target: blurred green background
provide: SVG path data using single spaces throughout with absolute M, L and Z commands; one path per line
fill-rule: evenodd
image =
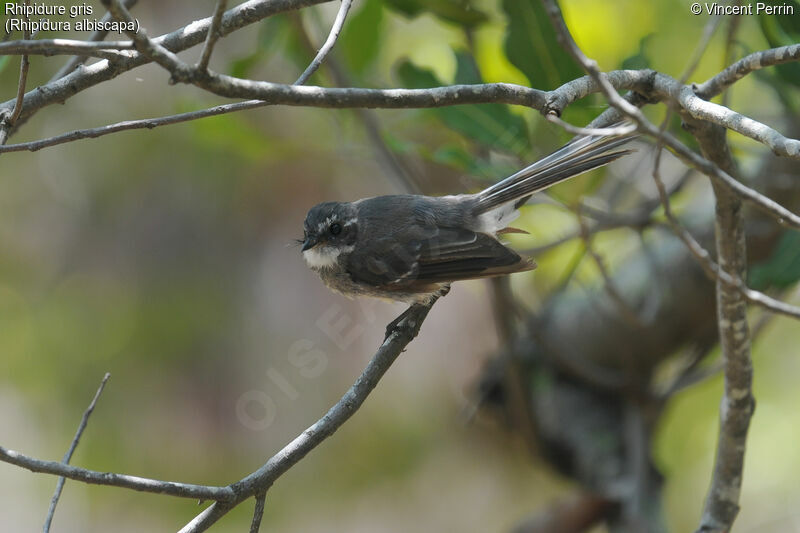
M 314 203 L 402 191 L 381 162 L 354 111 L 269 107 L 147 131 L 127 132 L 42 150 L 0 155 L 0 444 L 37 457 L 60 460 L 103 374 L 113 374 L 72 462 L 83 467 L 186 482 L 225 485 L 253 470 L 327 410 L 351 384 L 382 339 L 384 325 L 402 310 L 401 305 L 347 300 L 329 292 L 305 266 L 295 244 L 307 209 Z M 463 423 L 482 364 L 499 347 L 486 283 L 462 282 L 434 308 L 421 333 L 350 422 L 274 485 L 268 495 L 263 531 L 504 531 L 571 490 L 571 484 L 530 454 L 520 439 L 487 416 Z M 556 50 L 537 1 L 480 1 L 357 0 L 332 58 L 354 86 L 419 87 L 455 82 L 504 81 L 551 89 L 581 73 Z M 430 111 L 377 111 L 383 141 L 413 174 L 426 194 L 470 191 L 557 147 L 569 137 L 530 110 L 495 105 Z M 800 531 L 798 424 L 800 327 L 780 317 L 772 322 L 754 345 L 757 408 L 750 432 L 738 532 Z M 578 44 L 605 69 L 649 67 L 679 77 L 694 51 L 709 17 L 690 15 L 687 1 L 565 1 L 562 9 Z M 722 380 L 717 377 L 684 392 L 670 404 L 655 446 L 656 462 L 666 477 L 665 514 L 673 532 L 696 527 L 710 476 Z M 223 101 L 192 87 L 167 85 L 168 75 L 158 66 L 145 66 L 37 113 L 9 142 L 32 140 L 79 128 L 203 108 Z M 298 30 L 301 26 L 315 45 L 322 43 L 339 4 L 333 3 L 263 21 L 230 35 L 218 44 L 211 68 L 241 76 L 291 84 L 312 57 Z M 67 482 L 52 531 L 160 531 L 177 529 L 202 509 L 195 502 Z M 0 464 L 0 530 L 31 531 L 41 527 L 56 479 Z M 735 84 L 730 106 L 774 126 L 792 107 L 792 71 L 773 69 Z M 214 1 L 140 3 L 133 9 L 150 35 L 162 34 L 211 13 Z M 540 269 L 511 281 L 517 295 L 532 306 L 558 284 L 575 248 L 566 244 L 539 258 Z M 555 205 L 526 207 L 523 226 L 533 234 L 514 240 L 523 247 L 538 246 L 575 228 L 571 215 Z M 776 18 L 740 17 L 734 56 L 780 44 L 793 29 Z M 701 82 L 725 66 L 725 19 L 691 79 Z M 611 267 L 623 261 L 634 237 L 613 231 L 596 241 Z M 558 187 L 553 196 L 566 203 L 591 193 L 604 173 Z M 29 88 L 46 82 L 65 58 L 32 57 Z M 766 151 L 736 135 L 730 137 L 743 168 L 754 167 Z M 564 119 L 583 124 L 604 109 L 599 98 L 590 98 L 568 109 Z M 0 85 L 4 101 L 15 93 L 19 58 L 1 62 Z M 245 531 L 252 505 L 242 505 L 216 526 L 215 531 Z M 598 283 L 597 271 L 587 261 L 575 275 L 583 283 Z M 314 368 L 297 364 L 297 351 L 317 350 Z M 334 85 L 325 66 L 310 83 Z M 646 110 L 656 120 L 662 108 Z

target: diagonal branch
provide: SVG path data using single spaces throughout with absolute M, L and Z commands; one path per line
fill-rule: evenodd
M 683 85 L 678 91 L 676 99 L 683 109 L 687 111 L 692 117 L 721 125 L 768 146 L 775 154 L 800 160 L 800 140 L 792 139 L 786 137 L 774 129 L 749 117 L 736 112 L 724 106 L 707 101 L 699 97 L 692 88 Z
M 11 132 L 20 116 L 24 105 L 24 97 L 29 67 L 29 58 L 27 54 L 23 54 L 20 63 L 20 71 L 16 96 L 13 107 L 9 113 L 5 115 L 0 109 L 0 146 L 5 145 Z M 23 36 L 27 40 L 30 36 L 26 29 Z M 30 7 L 30 1 L 26 0 L 25 4 L 26 8 Z M 26 13 L 25 20 L 27 21 L 28 17 Z
M 203 71 L 207 69 L 215 45 L 220 36 L 220 29 L 221 23 L 227 4 L 227 0 L 219 0 L 217 1 L 210 28 L 207 34 L 203 50 L 201 54 L 201 58 L 196 67 L 199 70 Z
M 342 29 L 348 12 L 352 4 L 352 0 L 343 0 L 329 34 L 325 42 L 311 62 L 295 83 L 295 85 L 303 85 L 313 74 L 319 67 L 332 49 Z
M 272 457 L 256 471 L 230 486 L 237 496 L 234 500 L 225 502 L 216 501 L 180 530 L 180 533 L 194 533 L 206 530 L 235 506 L 253 496 L 259 497 L 283 474 L 331 435 L 357 411 L 391 365 L 405 348 L 418 334 L 422 324 L 436 299 L 429 303 L 412 305 L 388 331 L 386 338 L 355 383 L 326 414 Z
M 107 382 L 110 377 L 110 373 L 106 373 L 103 378 L 92 400 L 84 413 L 75 435 L 68 450 L 62 459 L 62 463 L 68 464 L 87 425 L 88 421 Z M 65 481 L 65 477 L 59 477 L 55 491 L 50 504 L 43 528 L 43 533 L 48 533 L 55 511 L 57 504 L 64 486 Z
M 707 99 L 717 95 L 724 91 L 734 83 L 751 73 L 766 67 L 800 60 L 800 44 L 793 44 L 750 54 L 739 60 L 708 80 L 696 86 L 695 91 L 700 98 Z

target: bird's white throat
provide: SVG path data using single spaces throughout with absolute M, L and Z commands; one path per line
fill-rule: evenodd
M 325 268 L 329 268 L 335 266 L 339 256 L 343 252 L 347 253 L 353 251 L 354 246 L 335 247 L 329 246 L 319 245 L 303 252 L 303 256 L 308 266 L 312 269 L 317 270 Z

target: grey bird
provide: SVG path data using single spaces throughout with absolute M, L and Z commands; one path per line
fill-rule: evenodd
M 368 198 L 352 202 L 323 202 L 311 208 L 305 219 L 302 253 L 309 267 L 318 273 L 328 287 L 347 296 L 363 295 L 401 301 L 411 304 L 427 303 L 434 297 L 446 293 L 452 281 L 484 278 L 532 270 L 536 265 L 533 260 L 523 257 L 497 239 L 504 233 L 521 232 L 508 226 L 519 214 L 518 210 L 534 193 L 595 168 L 605 165 L 632 151 L 621 148 L 632 136 L 579 136 L 556 151 L 503 180 L 478 193 L 436 197 L 420 195 L 391 195 Z

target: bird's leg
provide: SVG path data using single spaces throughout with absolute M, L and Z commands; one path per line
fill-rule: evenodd
M 416 306 L 423 305 L 414 303 L 410 306 L 405 311 L 392 321 L 386 326 L 385 335 L 384 341 L 390 337 L 390 336 L 399 325 L 411 312 Z
M 384 341 L 388 338 L 401 323 L 411 314 L 412 310 L 421 306 L 429 307 L 438 299 L 446 295 L 450 290 L 450 283 L 446 283 L 441 285 L 439 289 L 435 292 L 430 294 L 424 301 L 413 304 L 395 319 L 388 324 L 386 328 Z

